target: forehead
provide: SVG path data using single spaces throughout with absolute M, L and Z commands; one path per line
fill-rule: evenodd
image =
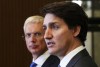
M 53 23 L 60 24 L 65 24 L 64 20 L 62 18 L 58 17 L 53 14 L 48 13 L 47 15 L 46 13 L 44 20 L 44 24 L 43 22 L 44 25 Z
M 42 23 L 28 23 L 25 28 L 25 32 L 31 32 L 38 31 L 42 31 Z

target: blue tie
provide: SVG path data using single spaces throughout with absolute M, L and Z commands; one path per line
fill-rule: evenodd
M 58 67 L 61 67 L 59 64 Z
M 36 67 L 38 65 L 36 63 L 32 62 L 30 66 L 31 67 Z

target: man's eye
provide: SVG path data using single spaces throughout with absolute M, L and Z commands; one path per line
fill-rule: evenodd
M 33 36 L 41 36 L 42 34 L 38 32 L 33 34 L 35 35 Z
M 31 35 L 30 33 L 26 33 L 28 34 L 24 34 L 26 35 L 24 36 L 28 38 L 32 36 Z
M 43 30 L 46 30 L 46 26 L 43 26 Z
M 52 28 L 56 30 L 60 28 L 59 27 L 58 25 L 52 25 Z

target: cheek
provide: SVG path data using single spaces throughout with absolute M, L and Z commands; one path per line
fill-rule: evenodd
M 28 50 L 30 49 L 29 46 L 29 44 L 27 40 L 26 42 L 26 46 Z
M 42 48 L 46 46 L 45 44 L 44 46 L 45 42 L 45 41 L 43 37 L 41 39 L 40 38 L 38 42 L 40 43 L 38 43 Z
M 30 49 L 29 47 L 31 43 L 29 40 L 30 39 L 25 39 L 26 45 L 27 48 Z
M 29 44 L 29 41 L 27 39 L 26 41 L 26 45 L 28 48 Z
M 37 39 L 39 44 L 43 44 L 44 42 L 44 38 L 42 36 L 41 38 Z
M 65 37 L 66 39 L 67 34 L 66 36 L 67 32 L 66 31 L 62 29 L 63 30 L 60 30 L 54 33 L 55 38 L 60 41 L 60 40 L 64 40 Z M 56 34 L 55 35 L 55 33 L 56 33 Z
M 30 53 L 31 51 L 31 49 L 29 47 L 29 43 L 27 39 L 26 42 L 26 46 L 29 51 Z
M 63 31 L 58 31 L 58 33 L 57 31 L 55 35 L 54 33 L 54 39 L 55 41 L 58 46 L 62 46 L 62 42 L 64 41 L 65 35 Z
M 70 39 L 71 34 L 70 36 L 71 32 L 70 34 L 69 32 L 65 30 L 60 30 L 62 31 L 57 32 L 57 34 L 55 34 L 55 38 L 57 44 L 59 44 L 57 45 L 61 47 L 62 46 L 66 45 L 67 41 L 71 40 Z

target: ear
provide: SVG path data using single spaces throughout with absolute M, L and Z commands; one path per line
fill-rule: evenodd
M 76 37 L 79 35 L 81 28 L 80 26 L 76 26 L 73 30 L 73 36 Z

